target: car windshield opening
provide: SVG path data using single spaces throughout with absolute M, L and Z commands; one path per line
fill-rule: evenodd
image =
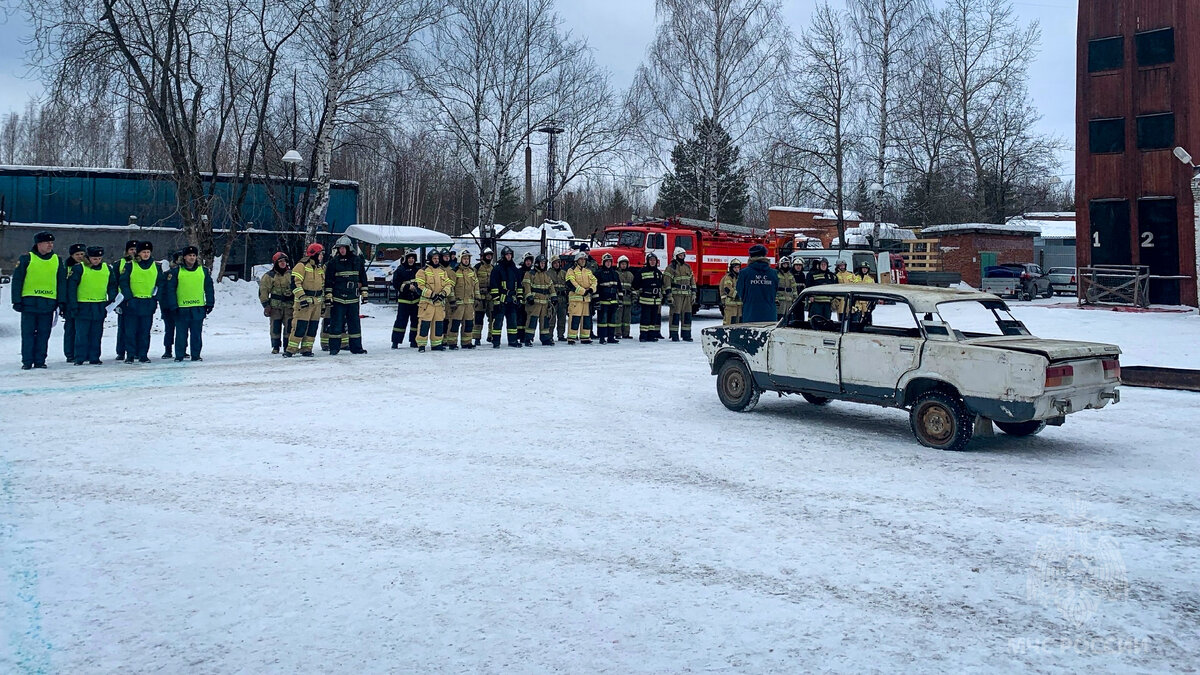
M 1002 302 L 966 300 L 941 303 L 937 305 L 937 312 L 943 322 L 949 325 L 958 339 L 1023 335 L 1030 334 L 1024 325 L 1011 314 Z

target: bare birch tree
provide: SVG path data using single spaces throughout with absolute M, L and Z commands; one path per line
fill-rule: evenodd
M 894 155 L 899 117 L 905 111 L 901 104 L 902 93 L 897 85 L 909 78 L 909 73 L 915 68 L 930 17 L 927 0 L 851 0 L 848 4 L 850 25 L 858 41 L 859 61 L 863 94 L 867 104 L 865 134 L 871 141 L 872 176 L 880 192 L 873 197 L 878 200 L 888 184 L 888 177 Z M 872 242 L 878 240 L 879 213 L 876 207 Z
M 784 112 L 788 120 L 783 135 L 775 141 L 787 166 L 808 176 L 814 196 L 835 209 L 840 242 L 845 243 L 845 221 L 847 172 L 850 155 L 860 144 L 860 132 L 856 115 L 860 82 L 857 66 L 856 44 L 851 38 L 844 18 L 827 3 L 817 6 L 812 18 L 812 25 L 802 34 L 788 80 L 790 88 L 782 93 Z
M 690 139 L 697 124 L 704 120 L 728 133 L 735 147 L 746 148 L 746 156 L 753 156 L 759 132 L 774 111 L 770 90 L 783 69 L 788 53 L 788 37 L 777 0 L 656 0 L 660 25 L 642 66 L 638 69 L 630 94 L 639 140 L 651 152 L 662 170 L 669 170 L 670 149 Z M 715 221 L 724 196 L 717 194 L 716 162 L 719 151 L 708 138 L 703 185 L 708 186 L 709 195 L 689 195 L 690 200 L 708 206 L 709 218 Z
M 435 23 L 441 14 L 441 3 L 434 0 L 320 0 L 303 27 L 303 39 L 299 42 L 304 58 L 304 83 L 312 83 L 309 92 L 314 104 L 313 145 L 309 156 L 307 184 L 302 211 L 309 237 L 314 237 L 327 212 L 330 196 L 331 164 L 338 132 L 362 118 L 385 111 L 391 102 L 406 86 L 400 66 L 407 49 L 416 34 Z

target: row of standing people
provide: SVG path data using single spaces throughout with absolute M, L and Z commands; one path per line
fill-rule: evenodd
M 472 254 L 463 251 L 456 260 L 448 249 L 432 253 L 424 266 L 418 264 L 415 253 L 409 253 L 394 274 L 393 285 L 400 299 L 392 336 L 393 349 L 408 341 L 409 347 L 424 351 L 426 344 L 435 350 L 476 348 L 485 340 L 497 349 L 506 341 L 510 347 L 532 347 L 535 340 L 547 347 L 559 342 L 591 344 L 594 336 L 600 344 L 616 344 L 622 339 L 632 339 L 633 307 L 641 305 L 640 341 L 662 340 L 660 307 L 667 298 L 672 309 L 669 320 L 671 339 L 691 341 L 691 316 L 695 285 L 690 268 L 683 260 L 683 250 L 666 271 L 659 270 L 653 253 L 642 268 L 631 268 L 625 255 L 615 260 L 607 253 L 597 266 L 585 252 L 577 253 L 569 266 L 560 259 L 526 254 L 518 265 L 511 249 L 504 247 L 497 262 L 491 249 L 483 250 L 479 263 L 472 265 Z
M 150 334 L 155 313 L 161 309 L 165 327 L 166 358 L 183 361 L 190 340 L 192 361 L 201 360 L 203 318 L 213 310 L 214 297 L 211 273 L 199 263 L 196 248 L 191 246 L 176 252 L 166 273 L 153 258 L 153 245 L 147 241 L 129 241 L 124 256 L 112 264 L 105 262 L 103 247 L 72 244 L 65 259 L 54 252 L 55 238 L 51 232 L 38 232 L 30 251 L 20 257 L 12 275 L 11 296 L 14 309 L 21 313 L 22 369 L 46 368 L 50 337 L 56 314 L 63 319 L 63 351 L 68 363 L 101 365 L 101 344 L 104 322 L 111 307 L 118 315 L 117 359 L 126 363 L 149 362 Z
M 771 268 L 765 247 L 756 244 L 750 248 L 750 263 L 745 274 L 740 259 L 731 259 L 727 273 L 719 284 L 719 296 L 724 324 L 758 321 L 774 321 L 788 312 L 802 290 L 809 287 L 842 283 L 875 283 L 869 264 L 864 261 L 856 272 L 849 272 L 845 261 L 838 261 L 834 272 L 829 269 L 829 260 L 822 258 L 813 260 L 808 270 L 804 270 L 802 265 L 792 265 L 792 259 L 787 256 L 780 258 L 776 268 Z M 816 297 L 811 311 L 829 318 L 833 312 L 843 313 L 836 298 Z

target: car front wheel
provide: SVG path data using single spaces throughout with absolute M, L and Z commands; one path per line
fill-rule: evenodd
M 1046 427 L 1046 423 L 1041 420 L 1032 420 L 1023 422 L 995 422 L 996 426 L 1000 428 L 1006 434 L 1017 437 L 1022 437 L 1034 435 L 1040 432 Z
M 914 434 L 921 444 L 933 448 L 951 451 L 962 451 L 972 438 L 974 420 L 961 398 L 954 394 L 939 390 L 933 390 L 920 395 L 910 408 L 910 423 Z
M 730 358 L 720 368 L 717 379 L 717 389 L 719 398 L 725 407 L 736 412 L 748 412 L 755 407 L 759 399 L 760 393 L 754 384 L 753 377 L 745 362 L 738 358 Z

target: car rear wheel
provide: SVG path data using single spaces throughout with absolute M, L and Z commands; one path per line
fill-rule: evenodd
M 719 398 L 725 407 L 736 412 L 748 412 L 755 407 L 759 399 L 760 393 L 754 384 L 753 377 L 745 363 L 739 358 L 730 358 L 720 368 L 717 379 L 717 390 Z
M 820 406 L 828 404 L 830 400 L 829 398 L 812 394 L 805 392 L 801 392 L 801 396 L 809 403 L 813 405 Z
M 959 396 L 945 391 L 935 390 L 920 395 L 913 404 L 910 410 L 910 422 L 913 433 L 921 444 L 933 448 L 951 451 L 962 451 L 972 438 L 974 419 Z
M 1046 427 L 1046 423 L 1041 420 L 1032 420 L 1023 422 L 995 422 L 996 426 L 1000 428 L 1004 433 L 1017 437 L 1022 437 L 1034 435 L 1040 432 Z

